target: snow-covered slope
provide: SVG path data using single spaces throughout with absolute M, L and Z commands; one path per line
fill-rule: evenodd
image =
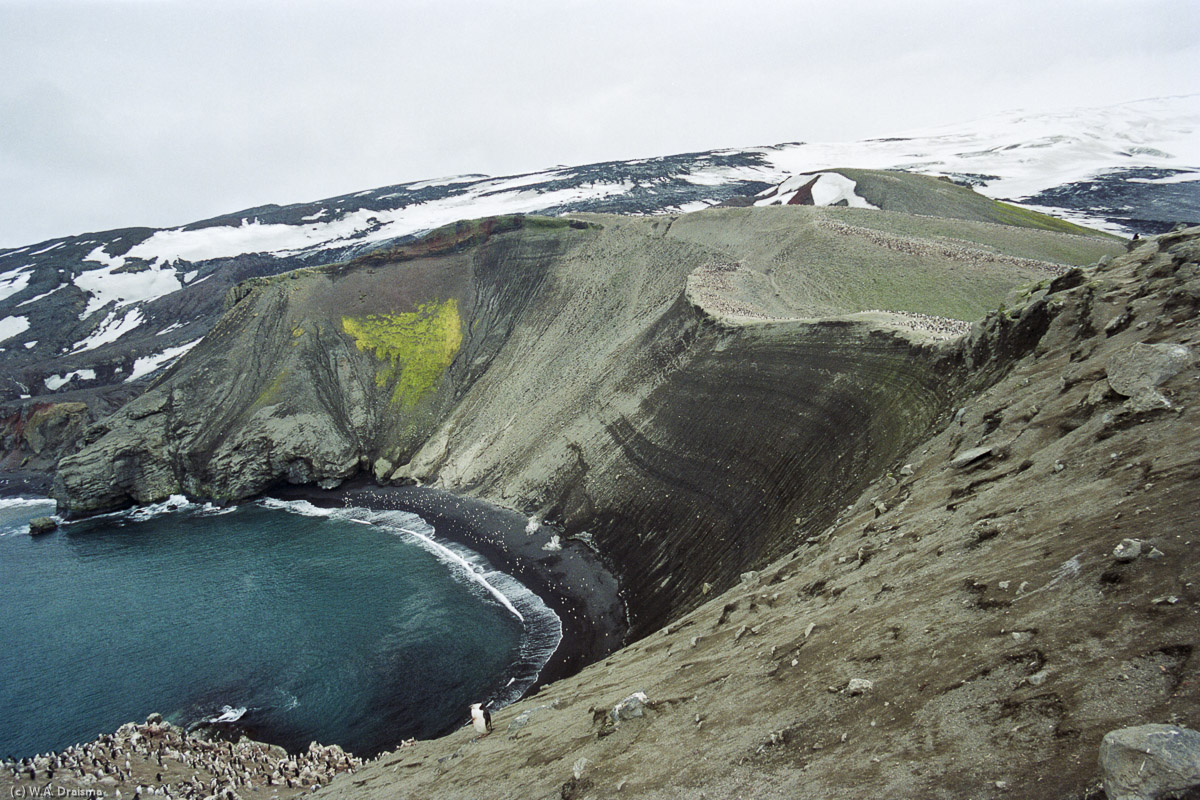
M 136 228 L 66 237 L 0 253 L 0 401 L 116 384 L 154 374 L 204 334 L 219 313 L 225 290 L 246 278 L 344 259 L 461 219 L 511 213 L 558 214 L 583 211 L 642 214 L 690 211 L 713 205 L 794 202 L 801 189 L 816 203 L 869 206 L 848 178 L 828 171 L 834 168 L 894 169 L 948 176 L 994 198 L 1021 202 L 1070 220 L 1120 233 L 1158 231 L 1180 220 L 1200 221 L 1200 94 L 1040 115 L 1016 114 L 850 143 L 793 143 L 556 168 L 518 176 L 465 175 L 380 188 L 309 203 L 264 206 L 167 230 Z

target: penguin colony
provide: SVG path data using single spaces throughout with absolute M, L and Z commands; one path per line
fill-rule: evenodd
M 56 797 L 59 789 L 73 790 L 70 796 L 103 796 L 128 799 L 158 797 L 180 800 L 237 800 L 257 796 L 282 797 L 324 786 L 338 773 L 355 771 L 363 762 L 335 745 L 310 744 L 307 750 L 291 756 L 281 748 L 245 739 L 236 743 L 201 739 L 153 714 L 142 724 L 128 723 L 90 743 L 72 746 L 62 751 L 19 760 L 5 759 L 1 776 L 15 787 L 50 787 Z

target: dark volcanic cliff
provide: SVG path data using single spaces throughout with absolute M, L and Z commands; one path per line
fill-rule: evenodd
M 384 481 L 421 481 L 499 502 L 564 526 L 569 535 L 588 533 L 619 570 L 637 636 L 645 634 L 735 581 L 739 574 L 820 533 L 868 482 L 924 437 L 961 391 L 988 380 L 996 347 L 1017 350 L 1035 340 L 1047 318 L 1037 305 L 984 340 L 946 344 L 947 339 L 1019 285 L 1060 275 L 1070 263 L 1087 264 L 1120 248 L 1113 240 L 988 223 L 849 209 L 780 208 L 715 210 L 675 218 L 590 217 L 573 222 L 518 217 L 458 224 L 418 243 L 351 261 L 243 284 L 229 295 L 230 309 L 207 337 L 149 391 L 84 435 L 91 444 L 61 462 L 53 492 L 67 513 L 90 513 L 179 493 L 231 501 L 249 497 L 281 482 L 332 484 L 365 471 Z
M 1196 358 L 1200 332 L 1200 227 L 1141 243 L 1133 252 L 1041 287 L 1009 311 L 995 311 L 973 331 L 967 349 L 977 357 L 996 354 L 1008 373 L 979 393 L 965 391 L 953 416 L 899 459 L 894 470 L 878 473 L 829 528 L 648 637 L 496 714 L 496 733 L 477 741 L 469 726 L 449 736 L 385 754 L 354 775 L 337 777 L 318 798 L 609 798 L 880 798 L 1100 800 L 1098 746 L 1109 730 L 1153 722 L 1200 728 L 1200 668 L 1196 654 L 1200 589 L 1195 523 L 1200 511 L 1200 386 Z M 614 706 L 637 691 L 645 692 L 641 716 L 612 717 Z

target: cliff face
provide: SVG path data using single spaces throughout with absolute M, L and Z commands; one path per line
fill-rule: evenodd
M 384 480 L 420 480 L 500 502 L 564 525 L 569 535 L 588 532 L 617 566 L 632 610 L 635 635 L 647 632 L 735 580 L 739 573 L 820 532 L 865 485 L 923 436 L 993 353 L 942 341 L 976 317 L 1020 283 L 1057 276 L 1070 263 L 1089 263 L 1119 247 L 1113 240 L 963 220 L 944 220 L 854 209 L 783 207 L 715 210 L 676 218 L 588 217 L 579 221 L 508 218 L 454 226 L 418 243 L 346 263 L 245 283 L 230 295 L 231 308 L 205 339 L 151 389 L 86 435 L 91 444 L 60 463 L 53 491 L 65 512 L 83 514 L 180 493 L 226 500 L 244 499 L 280 482 L 332 484 L 365 470 Z
M 902 798 L 1101 798 L 1097 752 L 1105 732 L 1136 724 L 1173 722 L 1195 728 L 1200 698 L 1200 667 L 1195 653 L 1200 576 L 1194 533 L 1200 506 L 1200 381 L 1197 374 L 1200 318 L 1200 227 L 1142 243 L 1129 254 L 1046 283 L 1010 310 L 990 313 L 958 351 L 983 386 L 964 387 L 954 413 L 839 510 L 833 525 L 656 632 L 495 715 L 496 733 L 479 740 L 469 726 L 449 736 L 395 751 L 320 790 L 332 798 L 613 797 Z M 641 705 L 625 700 L 640 690 Z

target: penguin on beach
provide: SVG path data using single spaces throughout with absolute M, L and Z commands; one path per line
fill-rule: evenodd
M 470 711 L 473 725 L 475 729 L 481 736 L 489 734 L 493 729 L 491 714 L 478 703 L 470 705 Z

